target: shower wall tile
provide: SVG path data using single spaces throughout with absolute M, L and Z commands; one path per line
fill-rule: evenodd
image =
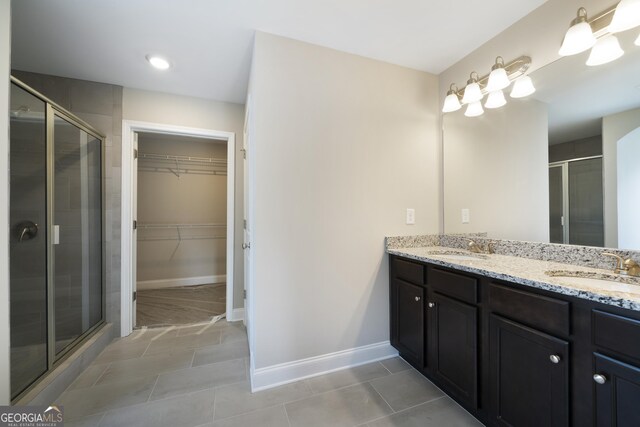
M 17 70 L 13 70 L 11 74 L 62 107 L 69 110 L 71 105 L 69 92 L 70 86 L 70 79 L 61 78 L 57 77 Z
M 74 112 L 91 113 L 112 116 L 114 103 L 112 85 L 86 81 L 76 80 L 72 82 L 69 90 L 70 96 L 71 110 Z

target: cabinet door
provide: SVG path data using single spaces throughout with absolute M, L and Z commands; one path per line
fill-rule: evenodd
M 491 417 L 498 425 L 505 426 L 530 427 L 547 426 L 552 427 L 568 425 L 569 379 L 569 344 L 565 341 L 492 314 L 490 318 L 490 363 Z
M 444 389 L 472 409 L 477 409 L 477 333 L 477 309 L 478 308 L 435 293 L 429 299 L 428 307 L 430 325 L 431 325 L 429 337 L 430 363 L 434 376 L 445 384 Z
M 405 358 L 417 367 L 422 368 L 424 349 L 424 288 L 404 282 L 400 280 L 395 280 L 396 292 L 397 316 L 396 339 L 396 347 Z
M 600 427 L 610 426 L 625 427 L 635 427 L 640 426 L 640 368 L 616 360 L 596 353 L 594 354 L 595 362 L 595 372 L 594 376 L 596 407 L 596 425 Z

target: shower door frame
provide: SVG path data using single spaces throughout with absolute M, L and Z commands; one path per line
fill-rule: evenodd
M 102 328 L 106 323 L 106 184 L 105 167 L 106 137 L 99 132 L 89 124 L 65 109 L 12 75 L 9 81 L 46 103 L 45 115 L 46 143 L 46 255 L 47 333 L 47 369 L 27 387 L 11 399 L 12 403 L 17 402 L 31 391 L 81 345 Z M 54 227 L 55 159 L 55 144 L 54 125 L 56 116 L 77 127 L 100 141 L 100 180 L 101 194 L 100 198 L 101 208 L 101 317 L 99 321 L 75 339 L 60 352 L 56 354 L 55 319 L 55 258 Z

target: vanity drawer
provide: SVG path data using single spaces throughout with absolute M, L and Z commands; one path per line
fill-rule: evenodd
M 594 309 L 592 310 L 593 342 L 598 347 L 614 351 L 620 354 L 640 360 L 640 321 L 622 316 L 609 313 Z
M 536 294 L 523 291 L 494 283 L 489 284 L 489 304 L 492 311 L 534 327 L 540 328 L 546 331 L 566 336 L 570 335 L 570 303 L 565 301 Z
M 421 264 L 413 262 L 398 258 L 394 258 L 394 265 L 395 277 L 405 281 L 411 283 L 418 285 L 424 285 L 425 273 L 425 267 Z
M 478 303 L 478 281 L 476 278 L 434 267 L 428 270 L 428 283 L 434 291 L 457 299 L 466 302 L 474 304 Z

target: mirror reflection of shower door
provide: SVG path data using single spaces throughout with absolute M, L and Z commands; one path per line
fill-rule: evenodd
M 564 214 L 564 199 L 563 172 L 564 168 L 560 165 L 555 165 L 549 167 L 549 200 L 550 212 L 549 216 L 550 232 L 550 243 L 564 243 L 565 239 Z
M 551 164 L 549 169 L 550 219 L 550 242 L 555 243 L 561 243 L 591 246 L 604 246 L 604 209 L 602 167 L 602 157 L 579 159 Z M 561 223 L 561 232 L 557 223 Z
M 47 211 L 46 138 L 46 103 L 12 83 L 11 87 L 10 122 L 10 279 L 11 393 L 13 398 L 27 387 L 48 369 L 47 346 Z
M 55 354 L 59 355 L 73 342 L 102 319 L 102 280 L 101 165 L 101 141 L 73 124 L 72 120 L 56 111 L 54 121 L 54 163 L 53 168 L 54 196 L 53 219 L 55 236 L 54 241 L 54 270 Z

